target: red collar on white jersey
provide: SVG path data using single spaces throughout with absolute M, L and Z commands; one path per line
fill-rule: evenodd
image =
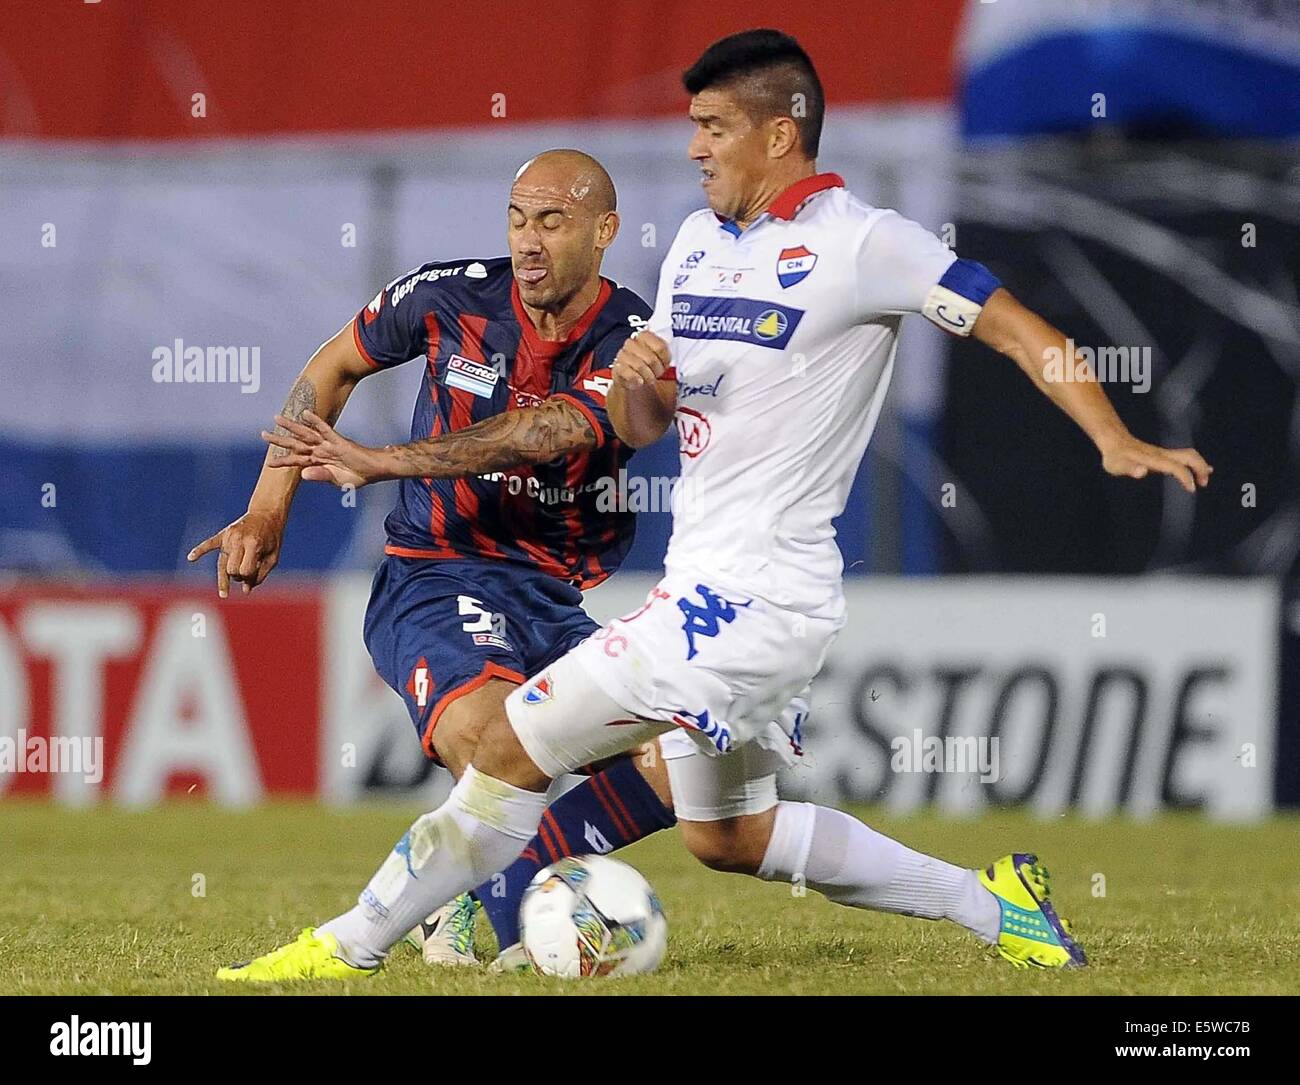
M 841 176 L 832 172 L 811 175 L 792 184 L 775 198 L 764 213 L 773 217 L 791 221 L 812 196 L 831 188 L 844 187 L 845 183 Z M 723 226 L 735 227 L 734 221 L 720 216 L 716 216 Z
M 845 183 L 841 175 L 831 172 L 812 175 L 794 183 L 775 198 L 767 210 L 774 217 L 789 220 L 793 219 L 805 202 L 815 194 L 830 188 L 843 187 Z

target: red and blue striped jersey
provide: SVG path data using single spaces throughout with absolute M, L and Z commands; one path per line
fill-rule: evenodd
M 387 554 L 430 559 L 482 558 L 519 564 L 587 588 L 604 580 L 618 567 L 632 543 L 635 516 L 613 497 L 631 450 L 616 438 L 605 407 L 611 366 L 623 342 L 647 320 L 651 308 L 635 293 L 603 278 L 596 300 L 562 342 L 542 341 L 522 307 L 509 258 L 428 263 L 390 282 L 355 318 L 352 329 L 358 350 L 377 369 L 420 358 L 426 363 L 410 429 L 413 442 L 450 433 L 503 412 L 535 406 L 552 397 L 570 401 L 589 419 L 598 440 L 594 450 L 488 475 L 454 479 L 402 479 L 398 502 L 386 520 Z

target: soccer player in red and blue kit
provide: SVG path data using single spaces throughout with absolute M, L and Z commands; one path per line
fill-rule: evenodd
M 392 281 L 345 327 L 317 351 L 297 379 L 273 432 L 262 434 L 271 446 L 245 515 L 192 550 L 190 561 L 218 548 L 218 591 L 225 599 L 232 579 L 251 592 L 276 565 L 293 493 L 302 478 L 345 486 L 400 479 L 398 503 L 386 521 L 386 556 L 375 577 L 363 633 L 379 675 L 404 699 L 426 752 L 459 776 L 474 754 L 483 721 L 500 711 L 507 694 L 599 628 L 581 608 L 582 593 L 617 570 L 633 539 L 634 514 L 609 505 L 610 490 L 633 451 L 617 439 L 605 408 L 611 364 L 624 342 L 651 314 L 642 298 L 600 276 L 600 262 L 619 229 L 614 186 L 600 164 L 582 152 L 564 150 L 542 153 L 519 170 L 509 195 L 508 258 L 429 263 Z M 518 901 L 534 872 L 564 855 L 612 850 L 674 823 L 665 770 L 657 756 L 617 760 L 554 802 L 521 859 L 477 892 L 511 965 L 518 959 Z M 331 427 L 358 381 L 370 373 L 418 358 L 425 364 L 408 444 L 370 449 L 350 441 Z M 471 963 L 474 910 L 470 898 L 459 898 L 412 933 L 430 963 Z

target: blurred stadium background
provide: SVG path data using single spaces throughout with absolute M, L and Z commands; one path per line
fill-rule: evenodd
M 678 73 L 716 36 L 768 24 L 798 36 L 820 68 L 830 106 L 821 162 L 869 202 L 896 207 L 993 269 L 1013 292 L 1084 345 L 1151 349 L 1151 387 L 1108 386 L 1122 417 L 1147 440 L 1198 447 L 1217 468 L 1211 489 L 1193 498 L 1170 483 L 1107 480 L 1087 442 L 1004 360 L 916 321 L 905 331 L 891 400 L 839 528 L 853 614 L 818 689 L 805 764 L 786 781 L 795 794 L 976 815 L 991 804 L 1141 817 L 1169 807 L 1245 822 L 1300 803 L 1300 10 L 1295 0 L 903 1 L 887 4 L 575 0 L 560 6 L 336 0 L 7 2 L 0 20 L 0 354 L 0 735 L 103 737 L 104 779 L 0 771 L 0 795 L 142 805 L 191 790 L 237 806 L 276 796 L 437 798 L 449 779 L 423 761 L 399 700 L 375 676 L 361 640 L 361 616 L 392 490 L 363 490 L 354 508 L 330 487 L 301 488 L 279 570 L 254 596 L 218 603 L 209 562 L 188 568 L 186 550 L 242 512 L 264 452 L 258 439 L 305 359 L 389 280 L 421 261 L 503 253 L 504 199 L 515 168 L 545 147 L 576 145 L 602 158 L 618 184 L 623 227 L 605 272 L 648 296 L 678 222 L 700 203 Z M 999 736 L 1001 779 L 890 771 L 891 741 L 915 734 Z M 339 423 L 348 435 L 379 444 L 405 436 L 419 371 L 414 365 L 364 382 Z M 257 351 L 256 382 L 160 384 L 154 361 L 177 342 Z M 628 570 L 590 597 L 597 617 L 631 608 L 655 575 L 670 526 L 667 512 L 644 513 Z M 674 475 L 677 450 L 665 441 L 632 461 L 641 476 Z

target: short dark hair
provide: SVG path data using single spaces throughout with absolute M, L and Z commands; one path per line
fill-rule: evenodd
M 734 34 L 715 41 L 683 75 L 683 84 L 688 93 L 694 95 L 708 88 L 741 83 L 740 94 L 747 112 L 758 122 L 778 116 L 791 116 L 796 125 L 804 153 L 811 158 L 817 158 L 825 109 L 823 88 L 809 56 L 793 37 L 774 29 L 755 29 Z M 794 117 L 792 107 L 796 94 L 802 95 L 803 115 Z

